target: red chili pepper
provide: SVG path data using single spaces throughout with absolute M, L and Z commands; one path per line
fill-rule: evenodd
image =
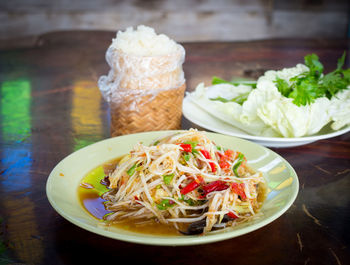
M 186 152 L 192 152 L 192 145 L 190 144 L 180 144 L 180 147 Z
M 200 151 L 206 159 L 211 159 L 211 157 L 209 151 L 205 150 L 201 149 L 203 150 L 200 150 Z
M 228 214 L 227 212 L 227 216 L 231 217 L 230 218 L 234 219 L 238 218 L 238 216 L 232 212 L 229 212 Z
M 214 181 L 207 184 L 202 187 L 203 190 L 205 195 L 211 192 L 216 191 L 221 191 L 227 189 L 229 186 L 225 184 L 225 182 L 218 180 L 216 181 Z
M 215 153 L 219 156 L 220 160 L 223 156 L 223 154 L 219 152 L 217 152 Z
M 232 183 L 231 186 L 232 191 L 240 196 L 242 200 L 246 200 L 246 198 L 247 198 L 244 190 L 245 184 L 243 183 Z
M 206 159 L 211 159 L 211 156 L 209 152 L 210 151 L 204 150 L 203 149 L 201 150 L 200 151 Z M 210 168 L 211 166 L 211 170 L 214 174 L 216 171 L 216 166 L 214 162 L 209 162 Z
M 183 188 L 181 189 L 180 193 L 184 195 L 194 190 L 199 187 L 203 179 L 202 177 L 198 177 L 198 178 L 194 180 L 188 184 Z
M 196 179 L 196 181 L 202 185 L 205 184 L 203 177 L 200 175 L 198 175 Z
M 135 200 L 137 204 L 141 204 L 138 202 L 140 201 L 138 197 L 139 196 L 134 196 L 134 200 Z
M 210 168 L 211 166 L 211 170 L 214 174 L 216 171 L 216 166 L 214 162 L 209 162 Z

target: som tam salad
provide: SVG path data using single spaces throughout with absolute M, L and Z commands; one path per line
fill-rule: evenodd
M 238 151 L 225 148 L 217 145 L 202 132 L 193 129 L 178 133 L 157 140 L 148 146 L 138 142 L 129 153 L 121 159 L 115 170 L 108 177 L 109 191 L 103 194 L 102 198 L 106 200 L 105 207 L 112 212 L 104 218 L 109 221 L 116 222 L 130 220 L 142 224 L 153 222 L 172 225 L 183 234 L 194 234 L 205 233 L 246 221 L 255 217 L 262 205 L 262 192 L 265 181 L 261 172 L 256 172 L 248 167 L 246 157 Z

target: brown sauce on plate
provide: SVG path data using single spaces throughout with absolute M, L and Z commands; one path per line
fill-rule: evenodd
M 85 176 L 80 183 L 78 190 L 78 197 L 81 204 L 84 209 L 91 215 L 95 218 L 101 221 L 104 221 L 103 217 L 111 211 L 106 210 L 104 206 L 104 202 L 105 200 L 100 197 L 104 192 L 108 191 L 107 187 L 103 181 L 104 177 L 110 172 L 114 170 L 116 165 L 120 161 L 121 157 L 107 162 L 100 166 L 94 169 Z M 155 221 L 150 223 L 145 224 L 141 224 L 135 223 L 133 220 L 123 221 L 124 222 L 112 223 L 111 225 L 122 229 L 145 234 L 160 235 L 179 235 L 180 233 L 171 225 L 162 224 Z

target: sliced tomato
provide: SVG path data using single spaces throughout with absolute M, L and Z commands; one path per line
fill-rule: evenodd
M 245 184 L 243 183 L 237 183 L 233 182 L 235 183 L 231 183 L 231 187 L 232 191 L 241 197 L 241 200 L 246 200 L 247 198 L 247 197 L 244 190 L 245 186 Z
M 190 144 L 180 144 L 180 147 L 186 152 L 192 152 L 192 145 Z

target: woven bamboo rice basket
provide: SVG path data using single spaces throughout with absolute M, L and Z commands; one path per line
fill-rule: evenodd
M 146 93 L 137 89 L 133 90 L 127 89 L 125 91 L 119 90 L 118 100 L 110 102 L 111 128 L 111 136 L 116 136 L 140 132 L 162 130 L 171 130 L 180 129 L 181 125 L 182 105 L 186 85 L 184 82 L 181 86 L 171 89 L 161 90 L 154 93 Z

